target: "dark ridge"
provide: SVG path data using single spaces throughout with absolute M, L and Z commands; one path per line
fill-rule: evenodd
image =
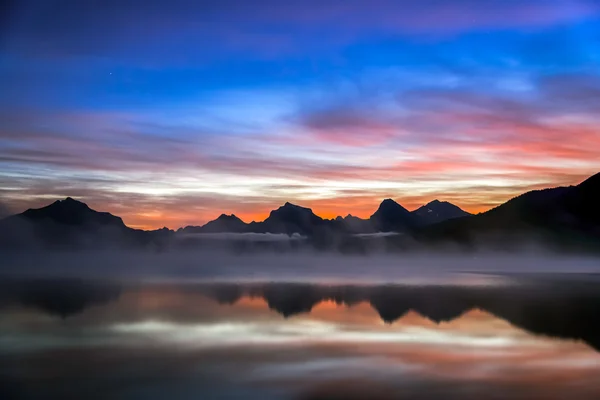
M 596 174 L 577 186 L 561 187 L 531 191 L 516 197 L 493 209 L 475 216 L 445 221 L 427 228 L 418 234 L 418 239 L 428 245 L 435 243 L 457 243 L 467 249 L 473 249 L 483 246 L 493 246 L 497 250 L 509 250 L 520 246 L 529 240 L 558 251 L 600 251 L 600 175 Z

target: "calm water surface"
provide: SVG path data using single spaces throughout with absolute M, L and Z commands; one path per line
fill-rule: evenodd
M 0 399 L 72 398 L 77 399 L 236 399 L 241 398 L 272 399 L 439 399 L 600 399 L 600 285 L 555 278 L 544 279 L 523 277 L 485 283 L 486 279 L 470 279 L 481 284 L 432 286 L 277 283 L 121 283 L 68 279 L 4 280 L 0 287 Z

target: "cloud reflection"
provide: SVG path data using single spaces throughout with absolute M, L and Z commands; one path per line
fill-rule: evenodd
M 61 319 L 49 318 L 56 310 L 22 301 L 22 292 L 35 293 L 36 286 L 11 281 L 13 292 L 2 291 L 3 314 L 0 320 L 0 353 L 12 372 L 4 374 L 18 398 L 34 398 L 41 392 L 58 396 L 143 397 L 177 393 L 182 398 L 205 397 L 226 398 L 244 393 L 244 398 L 372 398 L 435 398 L 441 394 L 446 398 L 476 399 L 491 389 L 503 398 L 522 398 L 527 394 L 546 399 L 562 399 L 567 393 L 590 400 L 600 392 L 596 377 L 600 370 L 600 356 L 576 337 L 589 341 L 598 333 L 590 310 L 596 310 L 597 288 L 592 284 L 544 282 L 524 280 L 517 286 L 487 287 L 334 286 L 291 284 L 130 284 L 96 283 L 93 292 L 121 293 L 105 303 L 102 296 L 80 296 L 84 310 Z M 77 299 L 60 289 L 66 286 L 46 281 L 45 294 L 56 288 L 53 296 L 32 296 L 41 303 L 63 304 L 61 298 Z M 381 320 L 391 315 L 396 316 L 391 324 Z M 563 331 L 569 327 L 579 329 L 579 333 Z

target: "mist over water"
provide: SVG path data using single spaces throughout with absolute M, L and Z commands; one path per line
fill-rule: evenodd
M 448 283 L 463 284 L 470 280 L 491 281 L 493 276 L 520 274 L 600 274 L 600 259 L 595 257 L 546 255 L 540 254 L 518 255 L 487 253 L 469 255 L 447 254 L 390 255 L 380 254 L 365 256 L 340 255 L 332 253 L 270 253 L 236 254 L 220 251 L 190 251 L 159 253 L 108 251 L 92 252 L 63 252 L 6 254 L 0 271 L 3 275 L 46 276 L 64 276 L 119 280 L 226 281 L 281 281 L 379 283 L 436 284 Z

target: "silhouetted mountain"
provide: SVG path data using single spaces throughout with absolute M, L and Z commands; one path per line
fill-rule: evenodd
M 564 213 L 564 215 L 557 215 L 561 223 L 598 234 L 600 235 L 600 172 L 583 182 L 557 199 L 558 209 Z
M 579 185 L 532 191 L 519 196 L 489 211 L 475 216 L 445 221 L 427 228 L 418 235 L 426 242 L 453 241 L 474 247 L 484 241 L 501 245 L 516 245 L 528 239 L 542 241 L 543 243 L 560 246 L 590 248 L 598 245 L 600 238 L 600 174 L 596 174 Z
M 121 218 L 106 212 L 99 212 L 90 208 L 84 203 L 70 198 L 59 200 L 45 207 L 37 209 L 29 209 L 23 213 L 12 216 L 0 221 L 0 246 L 17 248 L 43 246 L 41 247 L 81 248 L 115 246 L 147 245 L 151 243 L 164 241 L 172 231 L 163 229 L 155 231 L 143 231 L 130 228 L 125 225 Z
M 473 214 L 468 213 L 451 203 L 443 201 L 435 200 L 413 211 L 412 214 L 418 217 L 419 222 L 423 225 L 429 225 L 451 219 L 469 216 Z
M 282 233 L 290 235 L 296 233 L 305 236 L 312 236 L 320 229 L 325 228 L 331 224 L 314 214 L 311 209 L 299 206 L 287 202 L 277 209 L 272 211 L 267 219 L 262 222 L 254 222 L 248 225 L 251 232 L 270 233 Z
M 409 232 L 414 230 L 418 225 L 418 220 L 406 209 L 392 199 L 385 199 L 380 205 L 378 209 L 369 219 L 369 220 L 376 231 L 383 232 Z
M 207 224 L 203 226 L 203 230 L 207 232 L 243 232 L 247 231 L 247 224 L 233 214 L 229 215 L 222 214 L 216 220 L 208 222 Z
M 242 233 L 248 231 L 248 225 L 239 218 L 233 214 L 230 215 L 222 214 L 216 219 L 209 222 L 202 226 L 189 226 L 179 230 L 184 233 Z
M 68 197 L 64 200 L 58 200 L 51 204 L 45 207 L 37 209 L 30 209 L 17 216 L 32 221 L 51 221 L 58 224 L 65 225 L 79 226 L 88 229 L 97 229 L 104 226 L 110 226 L 120 228 L 126 228 L 121 218 L 106 212 L 98 212 L 91 209 L 84 203 Z
M 335 220 L 340 230 L 346 232 L 354 234 L 366 233 L 370 233 L 375 232 L 374 228 L 370 220 L 364 219 L 349 214 L 345 217 L 338 216 Z

